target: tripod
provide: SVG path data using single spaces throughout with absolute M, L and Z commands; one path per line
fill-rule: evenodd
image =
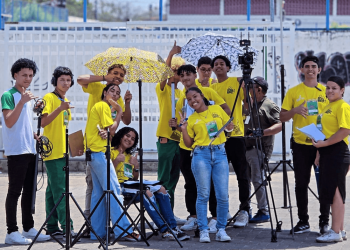
M 52 210 L 39 230 L 37 234 L 30 245 L 29 244 L 28 250 L 31 249 L 31 248 L 36 241 L 42 230 L 48 231 L 45 227 L 50 218 L 52 217 L 58 206 L 62 201 L 64 197 L 65 198 L 66 204 L 66 239 L 65 246 L 62 242 L 52 235 L 51 236 L 54 240 L 60 244 L 62 248 L 69 249 L 73 246 L 71 238 L 71 231 L 70 216 L 69 197 L 71 197 L 74 203 L 84 218 L 85 222 L 85 223 L 96 236 L 100 242 L 104 241 L 99 237 L 97 235 L 80 207 L 74 197 L 69 191 L 69 165 L 68 142 L 68 125 L 66 128 L 66 150 L 65 157 L 66 163 L 64 167 L 63 166 L 63 171 L 65 171 L 65 193 L 62 193 L 62 194 L 58 202 L 57 202 Z
M 131 235 L 135 240 L 136 238 L 127 231 L 133 226 L 139 232 L 143 241 L 149 246 L 149 244 L 144 236 L 139 231 L 134 222 L 130 216 L 126 211 L 122 204 L 114 192 L 110 187 L 110 168 L 111 170 L 110 161 L 110 132 L 108 128 L 107 135 L 107 144 L 106 149 L 107 173 L 107 186 L 106 190 L 104 190 L 102 195 L 99 199 L 97 203 L 91 212 L 85 223 L 79 231 L 75 240 L 73 241 L 72 245 L 73 247 L 82 235 L 83 229 L 90 224 L 88 221 L 96 211 L 101 202 L 104 202 L 104 198 L 106 198 L 106 206 L 107 210 L 106 223 L 106 230 L 107 228 L 106 238 L 98 241 L 100 242 L 99 248 L 102 246 L 104 250 L 108 250 L 108 246 L 110 245 L 110 234 L 115 227 L 118 227 L 122 231 L 121 235 L 126 234 Z M 125 214 L 131 223 L 127 228 L 123 228 L 117 224 L 121 220 L 122 216 L 119 217 L 114 227 L 112 229 L 110 225 L 111 213 L 111 195 L 115 199 L 119 206 L 123 211 L 122 215 Z M 95 234 L 98 239 L 100 238 L 94 231 L 90 231 Z
M 271 174 L 267 175 L 269 172 L 268 166 L 264 160 L 263 145 L 262 140 L 263 132 L 260 121 L 259 114 L 255 93 L 253 90 L 253 101 L 255 110 L 254 114 L 252 105 L 250 101 L 249 92 L 250 89 L 254 89 L 254 83 L 250 77 L 252 69 L 249 65 L 242 65 L 243 73 L 243 77 L 240 81 L 240 88 L 244 80 L 246 88 L 246 98 L 248 105 L 249 113 L 252 118 L 251 123 L 251 129 L 253 133 L 252 137 L 255 139 L 255 147 L 258 153 L 258 164 L 263 170 L 264 174 L 260 171 L 262 183 L 260 185 L 255 191 L 240 207 L 245 207 L 262 186 L 266 186 L 269 185 L 269 189 L 272 201 L 273 208 L 277 224 L 275 230 L 273 226 L 272 218 L 270 218 L 271 234 L 271 242 L 277 242 L 277 236 L 276 232 L 280 230 L 282 222 L 278 222 L 277 214 L 271 186 Z M 271 208 L 267 190 L 265 187 L 265 194 L 268 206 L 269 213 L 271 216 Z M 227 225 L 229 225 L 237 216 L 241 209 L 228 221 Z M 257 119 L 257 125 L 255 121 L 254 115 Z M 237 96 L 239 92 L 238 90 Z

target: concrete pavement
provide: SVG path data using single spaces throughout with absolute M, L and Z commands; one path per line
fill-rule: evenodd
M 191 237 L 190 240 L 182 242 L 184 249 L 264 249 L 295 249 L 299 248 L 308 249 L 350 249 L 350 240 L 335 244 L 324 244 L 316 243 L 315 239 L 318 234 L 318 229 L 319 203 L 309 192 L 309 209 L 311 232 L 294 236 L 294 241 L 289 232 L 291 226 L 290 215 L 287 209 L 282 209 L 283 203 L 282 180 L 282 172 L 276 172 L 272 177 L 272 185 L 274 197 L 277 208 L 278 220 L 283 221 L 282 232 L 277 234 L 278 242 L 274 243 L 271 242 L 271 234 L 270 223 L 254 224 L 250 224 L 242 229 L 227 227 L 227 233 L 233 240 L 228 243 L 215 242 L 215 234 L 211 234 L 211 244 L 198 243 L 199 239 Z M 179 245 L 175 242 L 162 240 L 160 236 L 156 236 L 149 239 L 150 247 L 147 247 L 144 242 L 127 242 L 121 241 L 114 245 L 109 247 L 109 249 L 120 249 L 124 248 L 131 249 L 180 249 Z M 3 191 L 0 194 L 0 201 L 1 205 L 0 214 L 0 248 L 8 250 L 17 249 L 27 249 L 28 246 L 13 246 L 4 244 L 6 232 L 5 210 L 4 205 L 6 197 L 8 181 L 6 172 L 0 175 L 0 187 Z M 70 175 L 70 190 L 84 211 L 85 187 L 85 176 L 83 173 L 75 172 Z M 42 188 L 37 192 L 36 213 L 34 216 L 35 226 L 38 230 L 45 219 L 45 201 L 46 177 Z M 175 215 L 182 218 L 188 217 L 184 201 L 184 180 L 181 175 L 176 191 L 175 210 Z M 239 203 L 238 198 L 238 190 L 236 177 L 234 173 L 230 173 L 230 210 L 232 215 L 237 211 Z M 293 218 L 294 226 L 297 222 L 297 211 L 295 203 L 294 188 L 294 181 L 293 172 L 289 171 L 288 174 L 289 178 L 292 203 Z M 75 231 L 78 231 L 83 223 L 83 219 L 80 215 L 76 207 L 71 202 L 71 215 L 74 222 Z M 94 249 L 98 249 L 98 243 L 87 239 L 82 239 L 82 241 L 75 245 L 73 249 L 82 249 L 87 250 Z M 54 241 L 53 240 L 43 243 L 35 243 L 32 249 L 63 249 Z M 345 228 L 350 234 L 350 225 L 346 222 L 350 222 L 350 214 L 349 199 L 347 199 L 345 219 Z M 145 172 L 145 179 L 156 179 L 157 177 L 155 172 Z M 20 206 L 19 201 L 18 212 L 18 224 L 22 233 Z M 310 187 L 317 192 L 315 178 L 312 177 Z M 255 197 L 252 198 L 253 213 L 256 212 Z M 133 208 L 130 215 L 135 216 L 136 212 Z M 273 216 L 273 225 L 276 226 L 276 221 Z M 193 237 L 194 233 L 191 231 L 187 233 Z M 350 192 L 349 187 L 346 192 Z

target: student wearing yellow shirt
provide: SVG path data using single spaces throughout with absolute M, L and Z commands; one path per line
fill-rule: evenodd
M 123 195 L 134 196 L 135 194 L 126 192 L 123 188 L 124 186 L 124 182 L 130 179 L 138 180 L 139 172 L 139 164 L 137 160 L 137 156 L 132 156 L 131 154 L 138 144 L 138 134 L 135 129 L 128 127 L 124 127 L 117 132 L 113 138 L 111 144 L 113 148 L 111 152 L 111 160 L 113 161 L 119 182 L 122 188 Z M 160 213 L 179 240 L 185 240 L 190 238 L 190 237 L 177 228 L 177 224 L 171 207 L 169 195 L 164 187 L 159 185 L 160 186 L 153 186 L 154 190 L 147 190 L 146 193 L 155 207 L 159 208 Z M 148 200 L 144 200 L 144 205 L 146 210 L 162 234 L 162 238 L 166 239 L 175 240 L 174 237 L 165 225 L 163 221 L 153 207 L 149 204 Z M 140 199 L 140 195 L 134 199 L 138 202 Z
M 110 180 L 107 180 L 107 160 L 105 154 L 107 141 L 106 138 L 107 130 L 108 128 L 112 137 L 115 134 L 120 122 L 122 114 L 122 110 L 117 101 L 120 96 L 120 90 L 118 85 L 114 84 L 109 84 L 104 89 L 101 98 L 102 100 L 93 106 L 87 121 L 85 132 L 85 145 L 92 151 L 90 164 L 93 186 L 91 201 L 91 208 L 94 208 L 101 197 L 103 193 L 103 191 L 107 189 L 107 181 L 110 181 L 110 187 L 116 196 L 120 195 L 120 188 L 115 170 L 111 166 L 110 173 Z M 101 238 L 105 237 L 107 232 L 105 227 L 106 217 L 106 196 L 104 200 L 99 204 L 91 218 L 91 223 L 94 230 Z M 110 202 L 111 209 L 111 217 L 113 224 L 115 223 L 122 213 L 122 210 L 117 202 L 113 197 Z M 124 215 L 118 225 L 125 229 L 131 225 Z M 116 119 L 113 121 L 110 105 L 117 111 Z M 117 238 L 122 232 L 122 230 L 117 227 L 113 230 Z M 129 241 L 137 241 L 130 235 L 123 237 Z M 140 239 L 140 236 L 134 233 L 129 228 L 128 233 L 133 234 L 136 239 Z M 90 239 L 96 240 L 96 236 L 92 233 Z
M 209 87 L 213 84 L 217 82 L 215 79 L 211 78 L 212 70 L 211 64 L 212 60 L 209 57 L 205 56 L 206 57 L 201 57 L 198 61 L 197 68 L 196 68 L 199 77 L 196 80 L 196 85 L 198 86 L 205 87 Z
M 196 183 L 191 168 L 191 164 L 192 158 L 191 153 L 192 149 L 187 147 L 184 143 L 182 135 L 181 137 L 180 144 L 180 167 L 185 180 L 185 202 L 187 210 L 190 215 L 186 223 L 180 228 L 183 230 L 193 230 L 197 228 L 197 219 L 196 204 L 197 194 Z M 187 118 L 196 111 L 192 108 L 191 108 L 185 96 L 182 96 L 178 101 L 176 105 L 176 119 L 172 119 L 168 122 L 170 127 L 176 127 L 180 132 L 181 128 L 177 126 L 180 122 L 180 117 L 179 113 L 181 113 L 183 117 Z M 197 87 L 195 81 L 197 72 L 194 66 L 190 65 L 184 65 L 179 68 L 177 73 L 179 76 L 181 81 L 185 87 L 184 92 L 193 87 Z M 208 100 L 213 104 L 219 105 L 228 115 L 230 112 L 229 108 L 223 99 L 212 89 L 200 86 L 198 87 L 206 98 Z M 209 223 L 210 233 L 216 233 L 216 201 L 214 189 L 212 185 L 212 190 L 210 194 L 209 209 L 213 218 Z
M 53 145 L 52 155 L 44 159 L 46 167 L 48 179 L 48 183 L 45 196 L 46 214 L 47 218 L 55 205 L 59 200 L 61 196 L 65 191 L 65 172 L 62 170 L 66 163 L 65 155 L 66 151 L 66 127 L 71 119 L 71 108 L 70 103 L 66 97 L 66 92 L 74 85 L 73 75 L 70 69 L 66 67 L 57 67 L 54 71 L 51 83 L 55 88 L 53 92 L 46 94 L 43 98 L 45 102 L 45 107 L 42 113 L 43 114 L 42 118 L 41 125 L 44 128 L 43 135 L 47 137 Z M 62 200 L 47 223 L 47 234 L 51 234 L 55 235 L 60 234 L 65 234 L 66 228 L 66 204 L 64 200 Z M 63 233 L 58 226 L 58 222 L 60 222 Z M 73 230 L 73 223 L 71 220 L 71 230 Z M 73 238 L 75 235 L 74 231 L 71 231 Z
M 172 108 L 171 99 L 171 83 L 174 82 L 175 86 L 175 100 L 177 100 L 183 95 L 182 91 L 177 88 L 179 81 L 178 75 L 176 74 L 178 68 L 186 62 L 180 57 L 172 57 L 176 54 L 181 52 L 181 48 L 175 43 L 169 54 L 166 63 L 175 73 L 172 77 L 162 82 L 157 84 L 155 88 L 158 100 L 160 115 L 156 135 L 158 138 L 157 144 L 158 160 L 158 180 L 162 181 L 164 186 L 169 192 L 172 208 L 174 208 L 174 193 L 180 174 L 179 157 L 180 159 L 179 150 L 180 132 L 169 127 L 168 122 L 172 115 L 171 106 Z M 176 217 L 178 224 L 182 224 L 187 221 Z
M 82 75 L 78 77 L 77 81 L 79 85 L 81 85 L 84 92 L 89 94 L 87 109 L 87 117 L 89 117 L 90 112 L 92 108 L 96 103 L 101 101 L 101 95 L 105 86 L 111 84 L 115 84 L 119 85 L 123 83 L 126 73 L 127 73 L 124 65 L 120 64 L 114 64 L 109 67 L 106 76 Z M 122 108 L 122 112 L 123 112 L 121 120 L 122 120 L 124 124 L 129 125 L 131 122 L 131 113 L 130 104 L 132 97 L 130 91 L 126 91 L 124 98 L 125 102 L 125 106 L 121 96 L 119 97 L 117 102 Z M 87 183 L 84 214 L 88 217 L 90 214 L 90 209 L 91 195 L 93 187 L 92 184 L 92 180 L 89 163 L 87 164 L 86 171 L 86 183 Z M 85 232 L 83 237 L 89 237 L 88 231 Z M 104 81 L 108 84 L 103 84 L 102 81 Z
M 185 145 L 189 148 L 194 148 L 191 168 L 194 176 L 197 188 L 197 198 L 196 205 L 198 226 L 200 231 L 200 242 L 210 242 L 209 232 L 209 228 L 207 224 L 207 204 L 209 199 L 211 180 L 213 181 L 217 202 L 217 222 L 216 227 L 218 230 L 216 237 L 216 241 L 229 241 L 232 239 L 226 234 L 225 229 L 227 220 L 228 202 L 228 186 L 229 168 L 224 145 L 226 138 L 223 132 L 209 145 L 213 137 L 223 126 L 230 118 L 220 106 L 216 105 L 208 106 L 210 104 L 198 87 L 193 87 L 186 90 L 186 97 L 189 104 L 195 111 L 187 120 L 181 115 L 180 123 Z M 226 128 L 229 132 L 234 128 L 232 122 Z
M 317 150 L 312 144 L 312 140 L 300 132 L 297 128 L 301 128 L 312 123 L 316 123 L 318 115 L 328 103 L 326 95 L 325 87 L 321 84 L 317 82 L 317 77 L 321 70 L 318 58 L 314 56 L 306 56 L 301 63 L 301 71 L 305 76 L 305 81 L 288 90 L 282 104 L 280 115 L 281 122 L 286 122 L 293 118 L 293 134 L 291 142 L 291 146 L 293 155 L 293 160 L 295 183 L 295 190 L 299 221 L 294 228 L 294 233 L 302 233 L 310 231 L 308 208 L 308 186 L 310 181 L 311 169 L 316 157 Z M 320 212 L 319 223 L 320 233 L 323 234 L 328 231 L 328 225 L 330 208 L 329 204 L 324 204 L 320 202 Z
M 346 190 L 346 175 L 349 169 L 350 158 L 350 154 L 348 146 L 349 142 L 348 137 L 350 133 L 350 106 L 342 98 L 345 91 L 345 84 L 342 78 L 335 76 L 328 78 L 326 89 L 326 93 L 329 103 L 321 112 L 317 117 L 317 127 L 326 135 L 326 140 L 317 142 L 313 141 L 313 145 L 317 148 L 319 153 L 319 159 L 317 158 L 316 163 L 319 162 L 320 169 L 319 190 L 319 195 L 320 203 L 331 204 L 332 212 L 332 225 L 330 230 L 316 239 L 317 242 L 340 242 L 347 239 L 344 227 L 345 202 Z
M 233 227 L 245 227 L 248 223 L 250 215 L 250 207 L 248 202 L 250 182 L 248 176 L 248 164 L 246 160 L 246 148 L 244 136 L 244 127 L 242 111 L 242 104 L 245 97 L 244 88 L 241 88 L 238 94 L 237 104 L 236 105 L 233 114 L 234 119 L 233 120 L 234 128 L 226 142 L 225 147 L 227 154 L 228 161 L 231 162 L 237 177 L 239 192 L 240 210 Z M 239 82 L 240 78 L 234 77 L 228 77 L 227 74 L 231 67 L 230 61 L 224 56 L 218 56 L 213 59 L 211 66 L 212 65 L 213 70 L 217 77 L 218 82 L 209 87 L 216 91 L 225 101 L 230 109 L 232 109 L 239 87 Z

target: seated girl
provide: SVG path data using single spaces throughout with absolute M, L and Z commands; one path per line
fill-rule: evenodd
M 139 175 L 139 164 L 137 160 L 137 156 L 132 156 L 131 152 L 135 149 L 138 142 L 138 133 L 132 127 L 124 127 L 117 132 L 113 138 L 111 144 L 112 148 L 111 153 L 111 159 L 115 168 L 118 180 L 123 191 L 123 195 L 135 195 L 124 191 L 124 182 L 130 179 L 137 180 Z M 172 210 L 168 193 L 162 185 L 157 191 L 153 193 L 149 190 L 145 191 L 152 202 L 154 206 L 158 208 L 157 203 L 159 204 L 159 211 L 167 223 L 179 240 L 185 240 L 191 238 L 179 229 L 178 229 L 176 221 Z M 166 239 L 174 240 L 174 237 L 166 226 L 161 218 L 147 199 L 144 199 L 144 205 L 146 210 L 162 234 L 162 237 Z M 139 202 L 140 198 L 139 196 L 135 200 Z

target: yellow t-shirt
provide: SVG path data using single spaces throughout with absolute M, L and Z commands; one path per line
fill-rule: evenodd
M 53 145 L 52 154 L 48 157 L 43 160 L 45 161 L 63 158 L 66 151 L 66 127 L 64 124 L 64 115 L 68 116 L 68 120 L 71 120 L 71 111 L 69 110 L 67 111 L 63 111 L 49 124 L 44 128 L 43 132 L 43 136 L 46 136 Z M 61 100 L 53 93 L 48 93 L 42 98 L 46 101 L 46 105 L 42 113 L 43 114 L 50 114 L 58 108 L 61 104 Z M 68 102 L 68 98 L 65 98 L 65 101 Z
M 213 133 L 221 129 L 224 124 L 230 119 L 226 113 L 220 106 L 216 105 L 208 106 L 208 110 L 200 113 L 195 112 L 189 117 L 188 122 L 187 131 L 190 137 L 194 139 L 193 148 L 197 146 L 208 146 L 211 140 L 209 136 L 208 129 Z M 217 139 L 211 145 L 218 145 L 226 142 L 226 138 L 224 133 L 221 133 Z M 208 128 L 208 122 L 216 121 L 217 130 L 213 130 L 213 128 Z
M 195 81 L 196 85 L 202 87 L 203 87 L 199 81 L 198 77 Z M 208 80 L 209 84 L 209 88 L 212 84 L 213 78 L 209 78 L 209 82 Z
M 215 91 L 211 89 L 206 87 L 198 86 L 198 87 L 202 92 L 204 96 L 205 97 L 210 101 L 214 101 L 215 105 L 220 105 L 218 106 L 225 104 L 225 102 Z M 183 95 L 178 101 L 176 107 L 176 116 L 178 124 L 180 123 L 180 117 L 179 113 L 180 111 L 185 118 L 188 117 L 184 110 L 183 109 L 187 103 L 185 95 Z M 192 150 L 192 149 L 185 146 L 183 139 L 182 133 L 181 132 L 181 137 L 179 147 L 186 150 Z
M 158 99 L 159 106 L 160 112 L 160 116 L 157 129 L 156 136 L 159 137 L 163 137 L 176 141 L 180 141 L 180 132 L 176 130 L 173 131 L 171 127 L 169 127 L 169 121 L 172 117 L 171 104 L 171 88 L 170 86 L 166 84 L 163 90 L 163 92 L 160 88 L 160 83 L 158 83 L 155 88 Z M 175 104 L 179 98 L 183 95 L 182 91 L 178 89 L 175 89 Z
M 86 124 L 85 133 L 85 140 L 84 145 L 91 149 L 92 152 L 105 152 L 106 150 L 107 140 L 102 139 L 99 134 L 98 135 L 99 131 L 96 125 L 99 125 L 101 129 L 111 126 L 114 122 L 111 115 L 111 110 L 107 103 L 103 101 L 100 101 L 93 106 L 91 110 Z
M 229 77 L 228 79 L 222 82 L 218 83 L 214 83 L 210 88 L 214 89 L 225 101 L 228 105 L 231 111 L 233 107 L 233 106 L 239 86 L 239 82 L 236 77 Z M 240 137 L 244 136 L 244 127 L 242 111 L 242 103 L 244 100 L 244 92 L 242 88 L 241 87 L 240 91 L 235 108 L 233 115 L 234 119 L 233 120 L 234 128 L 230 136 L 233 137 Z
M 317 100 L 318 110 L 319 115 L 324 108 L 329 102 L 326 96 L 326 91 L 325 93 L 326 87 L 319 83 L 318 82 L 317 89 L 314 87 L 309 87 L 304 84 L 305 83 L 301 83 L 288 90 L 282 104 L 282 109 L 289 111 L 294 108 L 299 106 L 306 100 L 305 107 L 307 107 L 307 102 L 310 101 Z M 301 115 L 295 114 L 293 117 L 293 137 L 296 143 L 301 144 L 308 145 L 312 145 L 312 140 L 302 133 L 296 128 L 301 128 L 308 125 L 312 123 L 316 124 L 317 118 L 317 114 L 313 115 L 308 115 L 306 119 Z
M 128 177 L 124 175 L 124 162 L 120 162 L 115 168 L 115 169 L 119 183 L 123 183 L 125 181 L 129 179 Z M 118 157 L 119 153 L 120 152 L 116 149 L 112 149 L 111 152 L 111 160 L 113 161 Z M 124 152 L 125 158 L 125 163 L 129 163 L 130 157 L 131 155 Z M 130 164 L 132 167 L 133 170 L 134 166 Z
M 325 135 L 327 140 L 341 128 L 350 129 L 350 106 L 342 99 L 335 102 L 330 103 L 323 109 L 321 114 L 319 116 L 321 117 L 322 131 Z M 347 136 L 342 140 L 347 144 L 349 144 L 348 136 Z
M 103 90 L 106 86 L 106 84 L 102 84 L 101 82 L 91 82 L 93 83 L 89 83 L 87 88 L 82 88 L 85 93 L 89 93 L 89 96 L 87 108 L 87 117 L 89 117 L 90 112 L 92 108 L 96 103 L 101 101 L 101 97 L 103 92 Z M 121 107 L 124 113 L 125 111 L 125 106 L 122 97 L 120 97 L 117 101 L 117 102 Z

